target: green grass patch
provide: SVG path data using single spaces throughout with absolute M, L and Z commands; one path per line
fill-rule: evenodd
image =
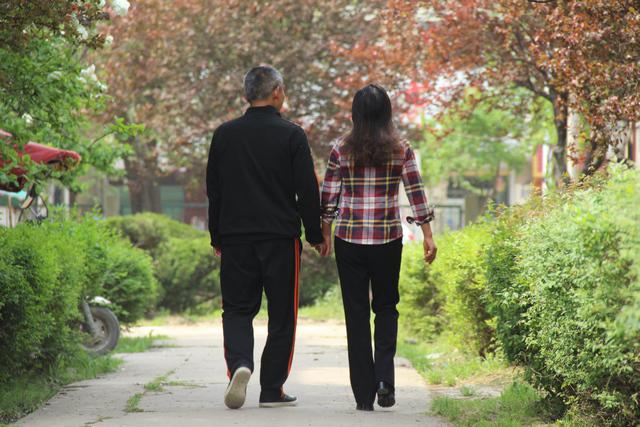
M 338 287 L 333 287 L 321 298 L 312 306 L 301 307 L 299 311 L 299 317 L 304 318 L 321 321 L 329 320 L 344 321 L 344 314 L 340 288 Z
M 488 376 L 503 377 L 510 377 L 507 364 L 498 356 L 490 356 L 485 358 L 476 356 L 472 356 L 462 353 L 442 339 L 429 343 L 416 342 L 406 339 L 401 332 L 398 342 L 398 355 L 409 359 L 416 370 L 431 384 L 442 384 L 452 387 L 463 381 L 478 377 Z
M 153 347 L 156 340 L 167 340 L 171 337 L 164 335 L 157 335 L 153 336 L 151 331 L 147 336 L 137 337 L 121 337 L 118 342 L 118 344 L 114 351 L 116 353 L 132 353 L 143 352 L 148 350 Z
M 164 374 L 159 376 L 154 379 L 150 382 L 144 385 L 144 390 L 152 392 L 159 392 L 164 391 L 163 385 L 165 385 L 168 378 L 171 375 L 176 371 L 172 370 Z
M 138 412 L 143 412 L 144 410 L 139 407 L 139 404 L 142 398 L 144 393 L 136 393 L 127 400 L 125 408 L 125 412 L 129 413 Z
M 70 383 L 82 380 L 95 378 L 102 374 L 115 371 L 122 362 L 121 359 L 105 356 L 93 358 L 80 350 L 75 356 L 67 360 L 59 360 L 48 372 L 18 376 L 0 385 L 0 422 L 11 422 L 37 409 L 46 401 L 52 397 L 64 386 Z
M 532 387 L 523 383 L 515 382 L 507 387 L 499 397 L 475 399 L 458 399 L 442 396 L 435 397 L 432 403 L 432 412 L 448 419 L 457 427 L 513 427 L 539 425 L 545 422 L 539 417 L 540 411 L 540 397 Z

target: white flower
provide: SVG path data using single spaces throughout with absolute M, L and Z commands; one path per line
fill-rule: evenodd
M 105 46 L 111 46 L 113 42 L 114 39 L 112 35 L 107 35 L 105 39 Z
M 79 34 L 81 39 L 84 40 L 88 39 L 89 35 L 87 28 L 80 24 L 76 28 Z
M 48 74 L 48 78 L 51 80 L 59 80 L 62 76 L 62 72 L 60 71 L 54 71 Z
M 106 92 L 108 88 L 108 85 L 102 82 L 98 81 L 97 80 L 97 84 L 96 82 L 98 89 L 102 92 Z
M 80 71 L 80 76 L 78 76 L 78 79 L 82 82 L 86 84 L 97 84 L 98 80 L 97 77 L 95 73 L 95 65 L 92 64 L 86 68 Z
M 128 12 L 129 6 L 130 8 L 130 4 L 128 0 L 112 0 L 111 3 L 113 9 L 117 15 L 121 16 L 125 16 Z
M 100 0 L 98 4 L 98 7 L 102 9 L 105 6 L 106 2 L 105 0 Z
M 25 121 L 27 125 L 31 125 L 33 122 L 33 118 L 30 114 L 26 113 L 25 112 L 22 116 L 22 119 Z

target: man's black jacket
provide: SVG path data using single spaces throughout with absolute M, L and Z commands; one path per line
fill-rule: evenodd
M 301 232 L 301 218 L 305 228 L 306 240 L 313 245 L 323 241 L 320 226 L 320 205 L 318 184 L 306 135 L 302 128 L 282 118 L 274 107 L 250 107 L 243 116 L 223 124 L 214 132 L 207 167 L 207 190 L 209 201 L 209 226 L 212 246 L 270 239 L 299 237 Z

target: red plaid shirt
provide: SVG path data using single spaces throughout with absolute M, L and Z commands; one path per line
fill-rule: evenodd
M 385 166 L 355 167 L 348 157 L 341 154 L 339 144 L 332 148 L 322 189 L 322 199 L 323 221 L 331 223 L 336 217 L 335 235 L 348 242 L 360 244 L 383 244 L 402 237 L 402 230 L 398 199 L 399 185 L 402 180 L 414 217 L 407 217 L 407 221 L 419 224 L 430 222 L 434 217 L 433 209 L 429 207 L 423 188 L 423 184 L 413 151 L 408 144 L 404 145 Z

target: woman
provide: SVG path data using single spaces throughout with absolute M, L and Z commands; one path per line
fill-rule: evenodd
M 393 124 L 391 102 L 385 90 L 380 86 L 371 84 L 358 91 L 353 99 L 352 114 L 353 129 L 331 151 L 322 191 L 323 231 L 326 244 L 324 256 L 331 252 L 331 223 L 337 218 L 335 228 L 335 252 L 344 305 L 347 333 L 351 384 L 358 410 L 372 411 L 376 393 L 380 407 L 389 407 L 395 404 L 393 359 L 396 351 L 399 292 L 398 286 L 402 247 L 402 230 L 398 199 L 399 186 L 402 181 L 414 215 L 406 219 L 421 226 L 424 237 L 424 253 L 426 262 L 430 263 L 435 259 L 436 249 L 429 223 L 433 218 L 433 211 L 428 205 L 419 171 L 412 149 L 398 137 Z M 371 340 L 369 288 L 372 293 L 371 307 L 375 315 L 375 358 L 372 352 Z

